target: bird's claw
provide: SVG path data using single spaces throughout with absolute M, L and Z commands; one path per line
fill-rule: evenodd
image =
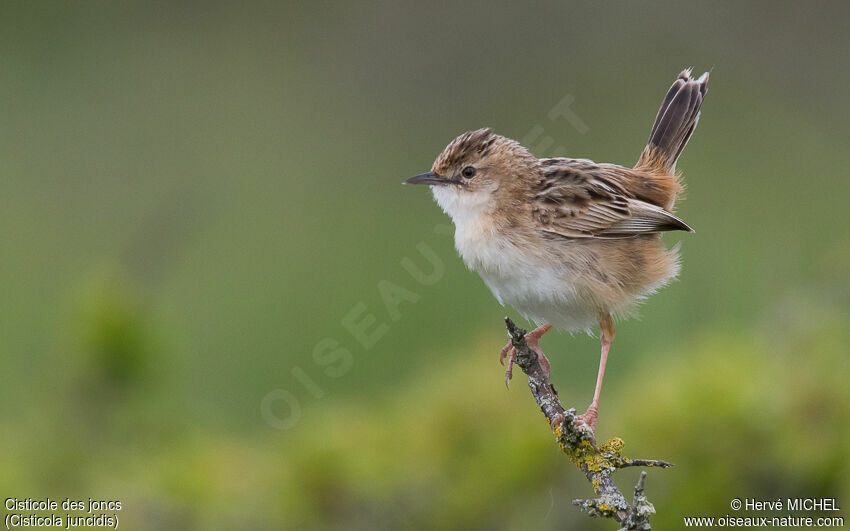
M 592 404 L 587 410 L 584 414 L 578 415 L 575 418 L 576 425 L 583 425 L 590 429 L 591 432 L 595 432 L 596 423 L 598 415 L 598 407 Z
M 508 342 L 500 353 L 500 364 L 505 365 L 504 361 L 506 357 L 508 358 L 505 374 L 505 380 L 506 388 L 509 388 L 510 381 L 512 378 L 512 368 L 517 356 L 516 348 L 512 346 L 512 342 Z
M 534 330 L 524 336 L 529 347 L 537 354 L 538 360 L 545 375 L 548 381 L 550 373 L 550 364 L 547 358 L 538 345 L 538 341 L 541 336 L 551 329 L 551 326 L 547 325 Z M 505 365 L 505 359 L 508 359 L 505 375 L 506 387 L 509 387 L 509 383 L 512 377 L 512 368 L 517 356 L 517 350 L 509 340 L 501 350 L 499 358 L 502 365 Z
M 504 361 L 507 356 L 509 351 L 513 350 L 514 352 L 512 354 L 515 358 L 515 349 L 510 341 L 501 349 L 499 358 L 501 363 L 504 367 Z
M 564 422 L 565 418 L 563 414 L 558 414 L 553 418 L 551 419 L 550 423 L 550 427 L 553 431 Z

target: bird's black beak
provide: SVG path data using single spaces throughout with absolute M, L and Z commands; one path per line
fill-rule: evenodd
M 452 183 L 451 179 L 446 179 L 442 177 L 434 172 L 429 172 L 417 175 L 406 180 L 401 184 L 416 184 L 439 185 L 447 185 Z

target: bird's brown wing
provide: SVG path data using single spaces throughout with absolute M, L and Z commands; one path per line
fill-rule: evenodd
M 629 175 L 632 170 L 609 164 L 597 164 L 583 159 L 541 159 L 542 177 L 533 197 L 532 215 L 539 229 L 545 232 L 571 238 L 626 238 L 641 234 L 675 230 L 693 231 L 682 220 L 658 205 L 642 200 L 629 191 L 628 187 L 634 176 Z

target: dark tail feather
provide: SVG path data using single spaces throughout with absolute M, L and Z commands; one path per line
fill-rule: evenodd
M 710 75 L 706 72 L 697 80 L 693 80 L 690 69 L 685 69 L 677 78 L 664 98 L 653 125 L 647 146 L 641 156 L 636 167 L 668 173 L 675 171 L 675 164 L 698 122 L 700 106 L 706 93 L 706 86 Z

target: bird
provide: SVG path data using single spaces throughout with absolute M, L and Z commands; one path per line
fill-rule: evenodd
M 708 71 L 695 80 L 689 67 L 678 75 L 667 92 L 656 115 L 647 143 L 632 168 L 610 163 L 597 163 L 588 159 L 561 157 L 539 158 L 517 142 L 485 128 L 465 132 L 450 142 L 435 160 L 430 171 L 408 178 L 403 184 L 429 185 L 436 202 L 453 221 L 455 246 L 467 268 L 478 273 L 500 304 L 509 304 L 538 327 L 525 336 L 548 376 L 551 365 L 538 344 L 539 339 L 551 329 L 592 332 L 593 325 L 599 324 L 601 346 L 600 361 L 593 398 L 586 412 L 575 419 L 595 431 L 601 389 L 609 351 L 615 334 L 614 319 L 633 317 L 638 304 L 677 276 L 680 270 L 679 246 L 665 247 L 660 234 L 669 231 L 695 231 L 675 214 L 674 206 L 684 189 L 675 165 L 697 124 L 709 77 Z M 516 352 L 509 341 L 500 352 L 500 361 L 507 359 L 505 382 L 509 386 Z

